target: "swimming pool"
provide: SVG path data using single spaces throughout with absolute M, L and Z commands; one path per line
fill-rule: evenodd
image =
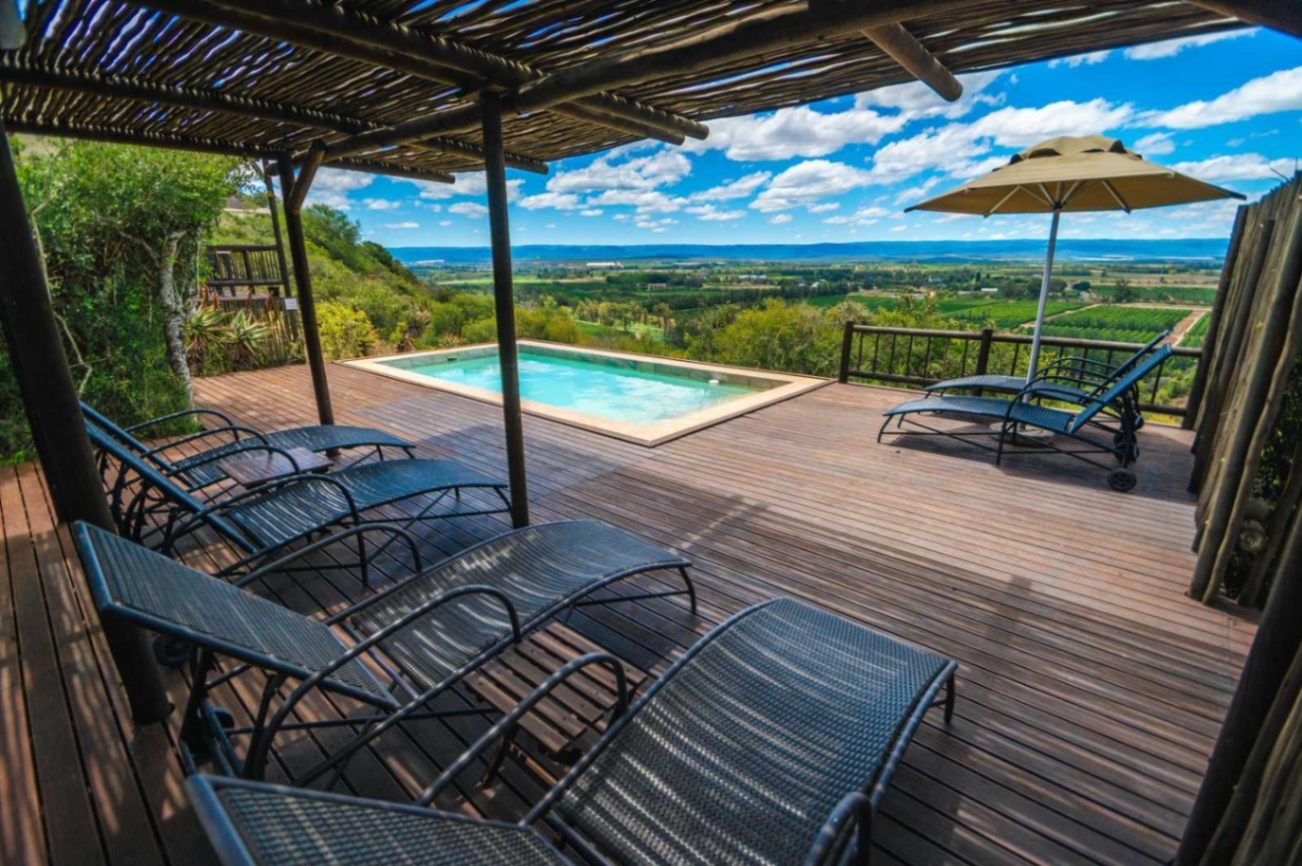
M 654 445 L 825 384 L 824 379 L 723 367 L 531 341 L 519 341 L 519 379 L 523 409 L 528 412 L 647 445 Z M 501 371 L 495 343 L 461 348 L 344 362 L 387 376 L 500 404 Z

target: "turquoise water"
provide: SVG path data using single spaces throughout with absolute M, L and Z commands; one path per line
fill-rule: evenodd
M 544 404 L 630 424 L 648 424 L 680 417 L 762 389 L 727 383 L 711 384 L 707 381 L 670 373 L 635 370 L 604 362 L 600 357 L 584 358 L 559 357 L 522 350 L 519 354 L 519 379 L 522 398 Z M 429 364 L 403 365 L 407 371 L 435 379 L 501 393 L 500 365 L 496 354 Z

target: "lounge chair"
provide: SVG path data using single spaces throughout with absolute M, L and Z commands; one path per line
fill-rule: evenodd
M 85 417 L 124 446 L 151 462 L 161 471 L 193 491 L 227 479 L 220 463 L 241 454 L 278 453 L 293 463 L 293 457 L 285 452 L 297 448 L 318 453 L 365 448 L 372 449 L 375 457 L 383 458 L 385 448 L 399 449 L 414 457 L 413 447 L 410 443 L 382 431 L 368 428 L 336 425 L 307 426 L 264 432 L 236 424 L 228 415 L 213 409 L 199 408 L 180 411 L 126 427 L 121 426 L 83 402 L 81 407 Z M 140 437 L 149 430 L 177 420 L 211 418 L 220 423 L 201 431 L 158 442 L 144 442 Z M 229 440 L 173 460 L 163 455 L 180 446 L 201 447 L 200 443 L 216 438 Z
M 913 435 L 940 435 L 969 442 L 996 452 L 996 465 L 1000 464 L 1007 445 L 1015 441 L 1021 430 L 1032 428 L 1063 436 L 1079 443 L 1079 447 L 1061 448 L 1054 445 L 1051 438 L 1040 443 L 1054 453 L 1068 455 L 1109 470 L 1107 480 L 1110 487 L 1123 492 L 1134 488 L 1136 476 L 1128 467 L 1138 456 L 1136 432 L 1138 412 L 1132 404 L 1137 383 L 1171 356 L 1173 349 L 1166 344 L 1146 355 L 1100 394 L 1082 398 L 1076 411 L 1053 408 L 1040 402 L 1047 396 L 1027 387 L 1009 399 L 980 396 L 933 396 L 906 402 L 886 411 L 876 440 L 880 442 L 892 419 L 897 419 L 898 433 Z M 912 418 L 919 415 L 988 419 L 1001 423 L 995 446 L 982 445 L 980 441 L 993 435 L 987 429 L 971 432 L 933 427 Z M 1090 457 L 1095 454 L 1106 454 L 1121 464 L 1115 468 Z M 926 432 L 920 433 L 902 429 L 906 419 Z
M 413 522 L 508 511 L 507 484 L 450 460 L 410 459 L 366 463 L 343 468 L 328 475 L 303 474 L 290 476 L 221 500 L 205 502 L 87 418 L 87 433 L 102 455 L 101 465 L 110 507 L 120 534 L 171 555 L 178 541 L 205 526 L 210 527 L 243 555 L 220 572 L 224 576 L 239 574 L 303 541 L 333 528 L 356 530 L 374 526 L 393 536 Z M 460 500 L 463 489 L 491 490 L 501 502 L 500 507 L 433 513 L 433 509 L 450 494 Z M 427 499 L 414 514 L 378 519 L 367 516 L 377 508 L 422 497 Z M 370 579 L 364 532 L 357 531 L 350 536 L 357 542 L 362 581 Z
M 532 866 L 574 863 L 532 826 L 542 821 L 586 863 L 825 864 L 867 860 L 873 815 L 910 740 L 929 707 L 944 704 L 946 723 L 953 712 L 955 663 L 791 599 L 779 599 L 748 608 L 714 629 L 681 657 L 611 724 L 591 750 L 516 824 L 482 821 L 425 809 L 485 750 L 512 733 L 522 716 L 570 673 L 591 664 L 610 664 L 610 656 L 595 653 L 569 662 L 496 724 L 422 792 L 414 805 L 399 805 L 310 791 L 201 776 L 188 781 L 191 799 L 225 866 L 280 866 L 291 863 L 433 863 Z
M 1036 396 L 1069 402 L 1084 403 L 1103 393 L 1119 378 L 1125 375 L 1171 333 L 1167 330 L 1160 333 L 1119 364 L 1112 365 L 1082 356 L 1059 358 L 1039 370 L 1035 378 L 1028 382 L 1025 377 L 986 374 L 942 381 L 923 388 L 928 394 L 941 395 L 954 391 L 990 391 L 1000 393 L 1021 394 L 1028 391 Z
M 331 771 L 392 726 L 385 717 L 400 710 L 397 721 L 438 716 L 427 705 L 504 648 L 550 620 L 557 613 L 631 576 L 662 569 L 678 570 L 686 587 L 673 593 L 638 593 L 603 599 L 599 603 L 686 593 L 696 602 L 685 559 L 595 519 L 539 524 L 498 535 L 410 579 L 418 594 L 392 591 L 376 595 L 322 621 L 304 616 L 98 528 L 78 522 L 73 536 L 100 616 L 117 617 L 198 649 L 182 728 L 183 760 L 193 768 L 197 755 L 210 755 L 224 771 L 258 778 L 263 772 L 271 743 L 279 732 L 312 725 L 289 720 L 300 699 L 319 688 L 361 701 L 379 712 L 349 723 L 368 733 L 304 774 L 305 781 Z M 253 725 L 239 729 L 209 702 L 210 690 L 233 674 L 213 674 L 216 656 L 269 673 L 260 711 Z M 272 702 L 287 679 L 297 683 L 273 711 Z M 243 758 L 231 741 L 240 735 L 249 739 Z M 353 625 L 364 620 L 368 629 L 362 634 Z

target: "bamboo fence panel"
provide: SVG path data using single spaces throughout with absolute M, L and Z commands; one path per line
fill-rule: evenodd
M 1233 247 L 1238 254 L 1224 264 L 1228 276 L 1215 338 L 1207 344 L 1202 392 L 1196 421 L 1195 464 L 1191 487 L 1199 492 L 1196 514 L 1198 531 L 1195 547 L 1198 556 L 1190 594 L 1208 603 L 1218 598 L 1247 516 L 1253 511 L 1253 485 L 1262 455 L 1279 421 L 1289 377 L 1302 350 L 1302 193 L 1302 173 L 1256 203 L 1243 209 Z M 1290 477 L 1268 523 L 1280 537 L 1297 509 L 1302 484 Z M 1253 581 L 1258 589 L 1268 578 L 1264 572 L 1272 563 L 1257 566 Z M 1275 556 L 1280 545 L 1267 541 L 1265 556 Z M 1302 471 L 1294 461 L 1293 475 Z

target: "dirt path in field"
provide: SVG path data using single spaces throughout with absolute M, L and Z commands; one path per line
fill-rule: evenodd
M 1197 309 L 1192 312 L 1173 327 L 1170 335 L 1164 343 L 1172 345 L 1178 345 L 1185 335 L 1199 320 L 1202 316 L 1210 314 L 1208 310 L 1202 309 Z

